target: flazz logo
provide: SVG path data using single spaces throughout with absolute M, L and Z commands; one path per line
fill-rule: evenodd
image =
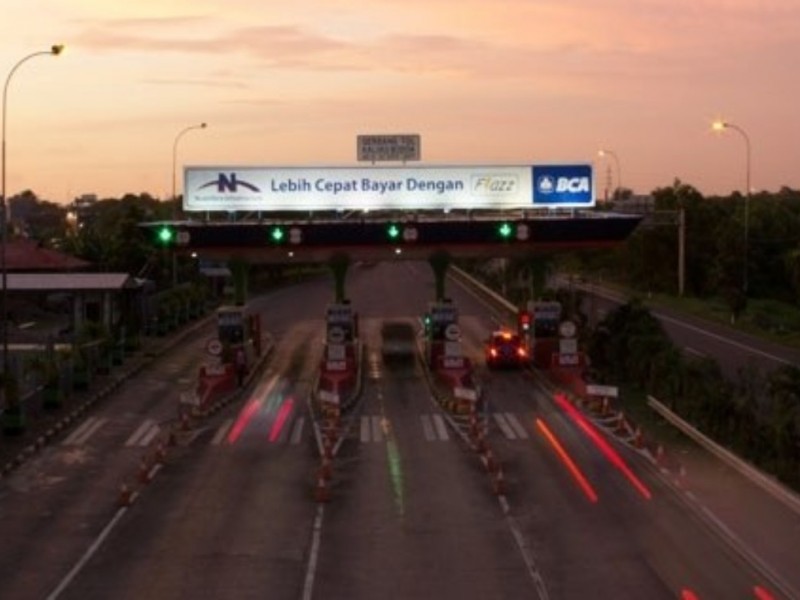
M 498 195 L 511 194 L 517 192 L 518 186 L 518 180 L 515 175 L 499 174 L 472 175 L 472 193 L 478 195 Z
M 203 189 L 211 187 L 216 187 L 219 193 L 223 193 L 228 192 L 233 193 L 237 193 L 240 186 L 245 188 L 253 192 L 260 192 L 261 190 L 253 184 L 242 180 L 237 179 L 237 175 L 235 172 L 228 175 L 224 173 L 219 173 L 218 178 L 201 185 L 199 189 Z
M 566 193 L 571 194 L 588 193 L 590 190 L 590 182 L 588 177 L 560 177 L 556 178 L 549 176 L 541 176 L 537 183 L 537 189 L 539 193 L 546 194 L 559 193 L 557 194 Z

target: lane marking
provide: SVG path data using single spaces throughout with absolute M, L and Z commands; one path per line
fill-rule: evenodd
M 433 422 L 439 438 L 442 441 L 449 441 L 449 436 L 446 425 L 442 416 L 438 414 L 433 414 Z
M 430 419 L 429 415 L 421 415 L 420 419 L 421 418 L 425 440 L 429 442 L 434 441 L 436 435 L 434 432 L 432 423 Z
M 159 425 L 155 424 L 149 431 L 140 441 L 139 445 L 144 447 L 149 445 L 152 440 L 157 436 L 160 431 Z
M 685 353 L 692 354 L 699 357 L 705 357 L 709 356 L 705 353 L 688 346 L 687 345 L 684 349 Z
M 290 441 L 291 445 L 296 445 L 300 442 L 302 435 L 305 421 L 304 417 L 299 417 L 295 422 Z
M 311 600 L 312 598 L 320 548 L 321 544 L 321 537 L 324 515 L 324 505 L 318 504 L 312 532 L 312 540 L 303 588 L 303 600 Z
M 517 416 L 511 413 L 506 413 L 505 416 L 509 424 L 514 431 L 520 439 L 529 439 L 529 433 L 518 419 Z
M 361 443 L 368 443 L 370 440 L 370 417 L 361 415 L 360 424 L 360 439 Z
M 373 415 L 371 419 L 372 423 L 372 438 L 374 442 L 378 443 L 383 441 L 382 421 L 383 421 L 381 417 L 377 415 Z
M 517 438 L 516 434 L 514 433 L 506 420 L 504 415 L 500 413 L 494 413 L 493 416 L 495 421 L 505 437 L 510 440 L 513 440 Z
M 125 443 L 125 446 L 130 446 L 137 445 L 141 437 L 145 435 L 156 422 L 151 419 L 146 419 L 140 426 L 128 439 Z
M 225 421 L 218 429 L 211 443 L 213 445 L 220 445 L 221 443 L 227 435 L 228 432 L 234 423 L 234 419 L 230 418 Z
M 91 436 L 108 420 L 104 418 L 89 417 L 81 426 L 71 433 L 69 437 L 62 441 L 62 445 L 80 445 L 86 443 Z
M 56 600 L 62 592 L 66 589 L 81 570 L 92 557 L 125 513 L 128 507 L 121 507 L 88 549 L 74 567 L 69 571 L 56 588 L 56 589 L 47 596 L 47 600 Z

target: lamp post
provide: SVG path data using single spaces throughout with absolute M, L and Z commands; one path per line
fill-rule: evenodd
M 8 287 L 6 256 L 7 245 L 8 213 L 6 199 L 6 138 L 7 116 L 7 98 L 9 86 L 13 75 L 21 65 L 29 60 L 39 56 L 53 55 L 57 56 L 63 51 L 64 45 L 52 45 L 49 50 L 34 52 L 20 59 L 11 69 L 6 78 L 3 91 L 2 110 L 2 147 L 0 158 L 0 216 L 2 228 L 0 239 L 0 268 L 2 268 L 2 294 L 0 294 L 0 316 L 3 322 L 2 344 L 3 358 L 3 388 L 4 396 L 7 389 L 10 369 L 8 331 L 9 327 L 7 311 L 7 285 Z
M 174 211 L 173 216 L 177 217 L 177 204 L 176 177 L 177 154 L 178 144 L 181 138 L 187 133 L 192 130 L 199 129 L 203 129 L 207 127 L 207 123 L 203 122 L 199 124 L 188 126 L 180 131 L 176 136 L 173 144 L 172 167 L 172 201 L 174 204 Z M 178 276 L 177 267 L 177 254 L 173 248 L 172 257 L 172 266 L 173 286 L 177 285 Z
M 749 234 L 749 208 L 751 193 L 751 148 L 749 136 L 742 128 L 733 123 L 721 120 L 717 120 L 712 123 L 712 128 L 714 131 L 721 132 L 727 129 L 733 130 L 740 134 L 745 142 L 746 156 L 746 187 L 744 213 L 744 254 L 743 277 L 743 285 L 742 287 L 745 297 L 748 292 L 748 256 Z
M 598 152 L 598 156 L 602 157 L 609 156 L 614 160 L 616 166 L 617 174 L 617 189 L 621 191 L 622 189 L 621 168 L 619 159 L 617 155 L 614 151 L 606 149 L 600 149 Z
M 172 199 L 174 202 L 177 198 L 176 191 L 176 173 L 177 155 L 178 143 L 183 136 L 190 131 L 196 129 L 203 129 L 207 127 L 207 123 L 204 122 L 199 124 L 186 127 L 177 134 L 174 140 L 173 147 L 172 181 Z

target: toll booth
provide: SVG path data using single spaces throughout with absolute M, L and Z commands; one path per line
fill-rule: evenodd
M 260 315 L 251 310 L 246 306 L 235 306 L 229 305 L 219 307 L 216 314 L 217 318 L 217 337 L 223 348 L 223 363 L 233 361 L 236 352 L 241 348 L 245 351 L 246 363 L 249 367 L 261 353 L 261 328 Z
M 425 317 L 426 327 L 426 359 L 429 365 L 437 365 L 444 355 L 447 347 L 451 347 L 459 341 L 460 335 L 458 324 L 459 315 L 457 307 L 450 301 L 443 302 L 429 302 L 428 311 Z
M 325 349 L 320 367 L 319 396 L 326 408 L 337 411 L 340 407 L 340 403 L 355 387 L 358 370 L 357 365 L 358 316 L 349 303 L 333 303 L 326 308 L 326 324 Z
M 550 368 L 553 353 L 558 352 L 559 336 L 558 328 L 562 318 L 562 307 L 559 302 L 551 301 L 529 301 L 526 307 L 526 312 L 532 317 L 528 333 L 528 343 L 535 366 L 542 368 Z

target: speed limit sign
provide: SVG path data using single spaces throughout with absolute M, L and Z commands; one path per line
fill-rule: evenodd
M 458 341 L 460 338 L 460 328 L 458 324 L 454 323 L 451 323 L 446 326 L 444 333 L 445 339 L 451 341 Z
M 215 338 L 207 340 L 206 346 L 206 350 L 210 355 L 215 356 L 219 356 L 222 352 L 223 346 L 220 340 Z

